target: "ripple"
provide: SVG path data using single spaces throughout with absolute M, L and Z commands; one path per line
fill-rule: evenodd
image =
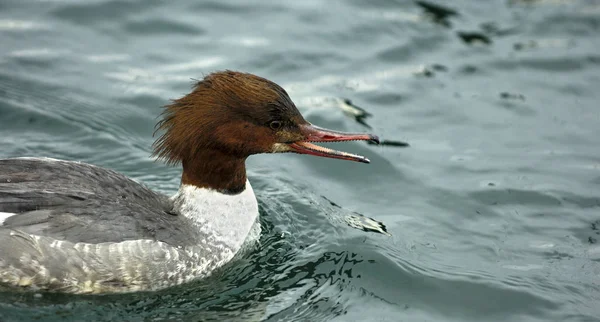
M 131 60 L 131 56 L 126 54 L 101 54 L 97 55 L 90 55 L 86 57 L 90 62 L 97 63 L 108 63 L 121 62 Z
M 318 53 L 302 52 L 292 53 L 283 52 L 279 53 L 270 53 L 263 55 L 259 58 L 250 61 L 249 64 L 253 66 L 273 72 L 291 72 L 303 69 L 309 67 L 314 67 L 326 65 L 337 64 L 344 61 L 343 55 L 328 53 Z
M 58 18 L 75 23 L 85 25 L 90 24 L 101 24 L 107 21 L 119 21 L 132 14 L 138 14 L 142 11 L 148 10 L 161 2 L 156 0 L 135 1 L 111 0 L 112 1 L 82 2 L 64 3 L 60 6 L 58 6 L 51 12 Z
M 237 37 L 227 37 L 221 40 L 221 41 L 225 43 L 245 47 L 264 47 L 268 46 L 272 43 L 268 38 L 251 36 L 239 36 Z
M 0 30 L 7 31 L 17 31 L 40 30 L 46 30 L 51 28 L 48 25 L 42 24 L 38 22 L 25 20 L 0 19 Z
M 235 13 L 244 13 L 244 14 L 256 12 L 276 14 L 286 9 L 278 5 L 274 5 L 272 4 L 266 5 L 263 3 L 246 3 L 242 2 L 232 3 L 228 3 L 220 1 L 204 1 L 200 3 L 194 3 L 194 5 L 190 6 L 190 9 L 200 11 L 200 12 L 205 11 L 223 12 L 232 14 Z
M 169 34 L 172 36 L 175 34 L 192 35 L 196 36 L 201 35 L 203 31 L 192 25 L 187 24 L 171 20 L 161 19 L 143 19 L 145 20 L 131 21 L 127 22 L 124 26 L 123 29 L 133 34 L 148 36 L 153 36 L 157 34 Z
M 158 71 L 175 72 L 194 70 L 200 70 L 210 68 L 214 68 L 215 66 L 223 64 L 226 60 L 222 57 L 215 56 L 211 57 L 207 57 L 183 63 L 171 64 L 164 65 L 158 68 Z
M 533 58 L 522 58 L 516 61 L 514 60 L 502 60 L 490 63 L 490 65 L 498 69 L 514 69 L 523 67 L 534 70 L 542 70 L 552 72 L 567 72 L 581 70 L 585 68 L 588 57 L 587 55 L 580 57 L 575 57 L 571 56 L 567 57 L 543 58 L 539 57 Z
M 248 158 L 249 176 L 259 199 L 263 232 L 259 245 L 208 279 L 159 292 L 115 296 L 81 297 L 53 295 L 0 294 L 1 320 L 111 320 L 227 321 L 231 320 L 340 321 L 597 321 L 600 224 L 598 193 L 598 95 L 598 5 L 590 1 L 543 0 L 533 1 L 468 2 L 355 0 L 327 2 L 313 0 L 270 3 L 251 1 L 70 0 L 66 1 L 1 1 L 0 41 L 2 45 L 0 81 L 0 157 L 26 155 L 79 159 L 118 170 L 170 195 L 179 187 L 181 168 L 164 166 L 149 159 L 152 129 L 161 105 L 189 90 L 193 78 L 217 69 L 233 68 L 252 72 L 282 83 L 310 122 L 339 130 L 364 131 L 364 126 L 329 104 L 335 98 L 349 99 L 372 114 L 367 124 L 384 139 L 409 141 L 412 148 L 400 149 L 356 143 L 343 144 L 345 149 L 366 155 L 373 161 L 370 166 L 294 155 L 265 155 Z M 351 228 L 346 219 L 358 213 L 384 223 L 392 237 Z
M 446 39 L 448 38 L 438 35 L 433 35 L 429 37 L 422 37 L 411 39 L 405 44 L 401 45 L 397 45 L 391 48 L 386 49 L 378 54 L 377 56 L 380 60 L 393 62 L 409 60 L 414 57 L 418 57 L 421 52 L 433 51 L 443 46 Z
M 552 195 L 537 191 L 524 190 L 518 189 L 505 189 L 501 190 L 497 189 L 489 189 L 487 190 L 477 191 L 470 193 L 471 198 L 488 205 L 526 204 L 530 204 L 540 206 L 559 206 L 563 203 L 560 199 Z
M 9 56 L 20 58 L 26 58 L 47 59 L 58 58 L 71 52 L 68 50 L 60 50 L 48 48 L 33 48 L 27 49 L 17 50 L 9 53 Z

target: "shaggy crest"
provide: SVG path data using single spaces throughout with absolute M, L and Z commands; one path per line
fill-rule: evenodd
M 229 122 L 229 135 L 235 126 L 232 122 L 244 120 L 253 120 L 255 124 L 261 126 L 265 125 L 274 118 L 278 118 L 286 114 L 297 114 L 295 106 L 283 88 L 267 79 L 251 74 L 231 71 L 227 70 L 210 74 L 194 85 L 192 92 L 164 107 L 162 118 L 155 127 L 155 134 L 160 131 L 165 131 L 153 144 L 153 155 L 163 160 L 168 164 L 176 164 L 194 157 L 202 149 L 219 149 L 232 154 L 243 154 L 248 152 L 238 146 L 225 146 L 218 136 L 225 137 L 225 129 Z

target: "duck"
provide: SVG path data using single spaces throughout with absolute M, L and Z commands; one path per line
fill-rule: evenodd
M 318 127 L 305 120 L 285 90 L 275 83 L 253 74 L 227 70 L 210 73 L 195 83 L 190 93 L 166 105 L 155 128 L 155 134 L 160 133 L 152 146 L 152 156 L 170 165 L 182 167 L 180 186 L 174 196 L 163 195 L 116 171 L 81 162 L 37 157 L 0 158 L 0 289 L 11 291 L 35 291 L 80 294 L 122 293 L 158 290 L 205 278 L 230 261 L 244 248 L 255 243 L 260 235 L 258 202 L 247 176 L 245 161 L 249 156 L 266 153 L 294 153 L 366 163 L 371 162 L 363 156 L 319 146 L 314 142 L 334 142 L 359 140 L 378 142 L 378 137 L 371 134 L 339 132 Z

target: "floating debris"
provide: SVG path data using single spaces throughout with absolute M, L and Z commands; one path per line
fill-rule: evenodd
M 364 109 L 353 104 L 351 100 L 346 98 L 341 98 L 340 101 L 340 108 L 350 115 L 364 117 L 369 117 L 373 115 Z
M 362 230 L 366 232 L 373 232 L 383 234 L 387 236 L 392 236 L 388 232 L 386 227 L 383 223 L 372 218 L 370 218 L 356 212 L 355 215 L 350 215 L 345 218 L 346 222 L 349 226 L 353 228 Z
M 435 74 L 432 70 L 428 68 L 423 66 L 418 71 L 414 72 L 414 75 L 419 76 L 421 76 L 429 78 L 434 76 Z
M 449 69 L 445 66 L 440 64 L 435 64 L 431 65 L 431 68 L 436 71 L 443 72 L 447 72 L 448 70 Z
M 344 215 L 342 219 L 347 225 L 353 228 L 361 230 L 367 232 L 373 232 L 383 234 L 387 236 L 392 236 L 387 230 L 386 225 L 379 221 L 369 217 L 364 216 L 364 215 L 357 212 L 352 212 L 354 213 L 348 215 Z M 344 210 L 341 206 L 324 196 L 320 196 L 325 200 L 332 206 L 340 210 Z
M 502 99 L 511 99 L 515 100 L 516 99 L 520 100 L 525 101 L 525 96 L 521 94 L 514 94 L 506 92 L 503 92 L 499 94 Z
M 470 45 L 479 43 L 487 45 L 490 45 L 492 42 L 491 38 L 484 34 L 479 32 L 463 32 L 459 31 L 458 33 L 457 31 L 458 36 L 466 43 Z
M 458 12 L 452 9 L 436 4 L 424 1 L 416 1 L 416 4 L 425 10 L 426 15 L 435 23 L 439 24 L 445 27 L 450 27 L 451 25 L 450 21 L 447 19 L 453 16 L 458 16 Z
M 588 236 L 588 242 L 591 244 L 595 244 L 597 241 L 598 236 L 600 236 L 600 220 L 597 220 L 593 222 L 592 221 L 591 226 L 592 234 L 596 236 Z
M 513 44 L 513 49 L 516 51 L 535 49 L 564 48 L 572 48 L 577 44 L 573 40 L 557 39 L 539 39 L 537 40 L 531 40 L 523 42 L 518 42 Z
M 337 98 L 338 107 L 348 115 L 354 117 L 357 122 L 370 129 L 372 127 L 366 123 L 365 119 L 372 116 L 372 114 L 368 112 L 364 109 L 353 104 L 351 100 L 346 98 Z
M 528 44 L 523 43 L 519 42 L 518 42 L 513 45 L 513 49 L 516 51 L 519 51 L 525 49 L 526 47 L 528 48 L 532 48 L 536 46 L 536 44 L 531 42 Z
M 417 76 L 430 77 L 436 76 L 434 71 L 441 72 L 445 72 L 449 69 L 445 66 L 440 64 L 434 64 L 430 66 L 422 66 L 415 72 L 413 73 Z
M 479 68 L 473 65 L 466 65 L 460 68 L 460 72 L 464 74 L 473 74 L 477 72 Z
M 328 97 L 324 98 L 318 98 L 307 104 L 314 106 L 327 107 L 327 108 L 331 107 L 330 102 L 334 102 L 336 107 L 342 110 L 345 114 L 354 118 L 359 123 L 368 128 L 373 128 L 364 120 L 373 116 L 373 115 L 363 108 L 356 105 L 348 98 L 332 97 Z M 380 145 L 398 147 L 406 147 L 410 146 L 407 142 L 391 140 L 382 140 L 379 144 Z M 435 65 L 435 68 L 440 70 L 445 68 L 445 66 L 439 65 Z M 368 144 L 378 144 L 376 143 L 371 141 L 367 141 Z
M 410 144 L 406 142 L 401 141 L 385 140 L 380 140 L 379 144 L 378 145 L 388 146 L 399 147 L 410 147 Z M 367 141 L 367 144 L 373 145 L 377 145 L 377 143 L 369 141 Z

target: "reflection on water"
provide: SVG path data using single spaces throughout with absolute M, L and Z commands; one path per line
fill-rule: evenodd
M 233 69 L 256 73 L 283 85 L 306 118 L 316 125 L 346 131 L 373 131 L 383 139 L 381 147 L 352 141 L 343 149 L 367 156 L 373 163 L 365 165 L 293 155 L 262 155 L 249 158 L 249 175 L 260 202 L 263 233 L 259 246 L 207 279 L 160 292 L 109 296 L 75 296 L 51 294 L 0 294 L 0 321 L 122 321 L 536 321 L 598 321 L 600 293 L 600 191 L 599 116 L 598 109 L 600 5 L 593 1 L 414 1 L 230 1 L 7 1 L 0 5 L 0 157 L 45 156 L 88 162 L 115 169 L 169 195 L 178 188 L 180 172 L 149 159 L 153 128 L 161 106 L 189 91 L 193 81 L 214 70 Z

